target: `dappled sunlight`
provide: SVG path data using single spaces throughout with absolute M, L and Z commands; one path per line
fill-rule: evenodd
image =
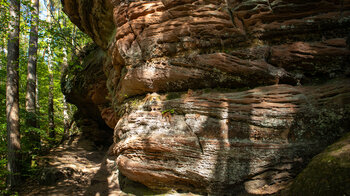
M 21 192 L 22 194 L 29 195 L 91 195 L 91 191 L 89 187 L 96 184 L 99 184 L 99 190 L 102 195 L 106 194 L 102 192 L 109 189 L 107 180 L 108 172 L 104 173 L 103 177 L 96 178 L 103 170 L 104 159 L 106 152 L 106 146 L 104 149 L 98 150 L 91 142 L 83 140 L 79 137 L 75 137 L 73 142 L 70 144 L 64 144 L 52 150 L 49 155 L 37 157 L 38 164 L 43 168 L 38 177 L 38 182 L 33 181 L 33 182 L 27 184 Z
M 119 139 L 115 147 L 120 171 L 128 178 L 142 183 L 152 188 L 166 187 L 169 183 L 181 190 L 185 189 L 199 193 L 204 190 L 211 192 L 246 192 L 252 194 L 269 194 L 277 192 L 285 187 L 296 175 L 307 161 L 309 157 L 323 149 L 313 139 L 307 140 L 302 140 L 295 138 L 300 130 L 296 129 L 294 124 L 300 115 L 304 115 L 300 108 L 309 106 L 310 100 L 317 100 L 317 96 L 323 96 L 304 87 L 279 84 L 256 88 L 250 90 L 235 92 L 208 92 L 204 93 L 199 90 L 190 90 L 177 98 L 169 100 L 161 100 L 155 103 L 163 112 L 174 110 L 170 121 L 161 117 L 162 113 L 146 108 L 157 108 L 141 102 L 139 106 L 132 109 L 128 115 L 123 117 L 122 123 L 116 127 Z M 182 183 L 192 184 L 192 189 L 186 189 Z M 347 92 L 348 86 L 337 92 Z M 327 89 L 327 85 L 319 87 Z M 194 181 L 202 182 L 195 185 Z M 309 100 L 304 100 L 306 95 Z M 310 149 L 309 145 L 315 147 Z

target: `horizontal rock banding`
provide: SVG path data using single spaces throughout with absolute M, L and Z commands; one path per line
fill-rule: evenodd
M 229 186 L 240 187 L 250 193 L 268 194 L 279 190 L 295 176 L 297 171 L 311 155 L 320 151 L 328 140 L 335 139 L 337 134 L 341 134 L 341 130 L 334 130 L 340 123 L 349 120 L 349 108 L 343 108 L 350 96 L 349 80 L 344 80 L 333 84 L 315 87 L 295 87 L 287 85 L 278 85 L 262 87 L 242 92 L 228 93 L 209 93 L 161 102 L 156 104 L 161 105 L 163 111 L 172 108 L 175 112 L 170 121 L 159 112 L 145 110 L 140 107 L 130 112 L 121 119 L 115 129 L 115 143 L 114 152 L 118 157 L 117 161 L 123 174 L 129 178 L 153 188 L 175 188 L 211 192 L 233 193 Z M 336 120 L 330 120 L 329 124 L 322 121 L 330 117 L 320 112 L 327 108 L 327 112 L 335 116 L 341 114 L 344 109 L 348 113 Z M 318 115 L 318 125 L 303 120 L 303 116 Z M 314 130 L 301 129 L 301 127 L 307 128 L 311 123 Z M 319 143 L 322 138 L 325 143 Z M 335 110 L 329 108 L 337 106 Z

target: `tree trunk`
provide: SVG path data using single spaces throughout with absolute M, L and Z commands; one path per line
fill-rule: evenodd
M 63 98 L 63 109 L 64 125 L 64 132 L 60 143 L 62 143 L 69 137 L 69 133 L 70 125 L 68 111 L 68 104 L 67 104 L 65 96 Z
M 35 88 L 36 94 L 36 99 L 35 97 L 36 105 L 36 113 L 38 118 L 40 118 L 40 111 L 39 96 L 39 84 L 38 77 L 36 77 L 36 90 Z M 40 128 L 40 121 L 37 120 L 36 125 L 37 128 Z
M 63 98 L 63 107 L 64 125 L 64 131 L 63 136 L 61 142 L 61 143 L 68 138 L 69 134 L 69 131 L 70 127 L 68 111 L 69 111 L 68 105 L 66 101 L 66 97 L 64 95 Z M 63 56 L 63 61 L 62 70 L 68 69 L 67 51 L 66 47 L 64 47 L 63 50 L 64 58 Z M 64 24 L 65 26 L 65 22 L 64 20 Z M 63 72 L 64 71 L 60 72 L 63 73 Z
M 53 101 L 54 97 L 53 92 L 54 86 L 53 88 L 54 83 L 53 79 L 53 75 L 51 66 L 52 66 L 50 61 L 49 64 L 49 81 L 50 79 L 49 88 L 48 106 L 49 128 L 49 137 L 51 138 L 55 138 L 56 134 L 55 133 L 54 114 L 54 103 Z
M 5 45 L 6 39 L 2 39 L 1 42 L 0 58 L 1 57 L 5 57 L 7 56 L 6 43 Z M 0 59 L 0 70 L 1 72 L 4 68 L 5 70 L 5 64 L 6 64 L 4 60 L 2 59 Z M 0 85 L 1 87 L 4 83 L 5 85 L 5 82 L 6 78 L 0 78 Z
M 52 57 L 52 53 L 50 45 L 51 43 L 51 39 L 48 40 L 48 43 L 49 41 L 47 53 L 48 55 L 47 61 L 48 60 L 49 81 L 49 85 L 48 102 L 48 112 L 49 132 L 49 137 L 53 139 L 55 138 L 56 134 L 54 128 L 55 130 L 54 117 L 54 100 L 53 102 L 54 96 L 53 92 L 54 88 L 53 72 Z M 50 25 L 51 21 L 52 5 L 50 0 L 48 1 L 47 2 L 47 21 Z
M 50 48 L 49 49 L 48 55 L 48 60 L 49 78 L 49 86 L 48 103 L 48 107 L 49 133 L 49 137 L 51 138 L 55 138 L 55 133 L 54 114 L 54 100 L 53 102 L 54 96 L 53 92 L 54 88 L 53 71 L 52 64 Z
M 63 105 L 64 125 L 64 131 L 63 136 L 61 142 L 62 144 L 69 136 L 70 123 L 69 120 L 69 113 L 68 115 L 69 110 L 65 95 L 63 95 Z M 67 69 L 68 69 L 67 49 L 67 48 L 68 47 L 64 46 L 63 51 L 63 63 L 61 67 L 61 73 L 65 72 L 63 71 Z M 66 21 L 64 18 L 63 22 L 63 26 L 66 26 Z
M 10 189 L 12 189 L 20 184 L 20 169 L 19 165 L 21 148 L 20 141 L 19 113 L 19 75 L 18 71 L 19 65 L 19 36 L 20 28 L 19 30 L 20 18 L 20 0 L 9 0 L 9 10 L 11 18 L 9 25 L 8 49 L 7 66 L 6 100 L 7 128 L 7 138 L 8 158 L 8 162 L 7 166 L 9 174 L 8 173 L 7 184 Z
M 31 28 L 29 44 L 28 55 L 28 64 L 26 98 L 26 110 L 28 115 L 26 119 L 26 124 L 31 127 L 37 127 L 36 108 L 36 74 L 37 60 L 38 38 L 38 26 L 39 0 L 32 0 L 32 7 L 34 8 L 31 13 Z M 28 136 L 31 142 L 31 146 L 35 148 L 36 147 L 40 147 L 40 135 L 31 129 Z

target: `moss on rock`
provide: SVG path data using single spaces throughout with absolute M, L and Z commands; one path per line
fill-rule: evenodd
M 307 167 L 299 174 L 290 188 L 285 194 L 286 195 L 350 195 L 350 132 L 337 142 L 328 147 L 325 151 L 314 157 Z

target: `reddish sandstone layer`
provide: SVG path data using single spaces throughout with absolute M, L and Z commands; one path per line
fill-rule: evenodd
M 151 103 L 155 107 L 160 107 L 162 112 L 170 108 L 176 113 L 171 115 L 170 119 L 160 112 L 154 110 L 150 111 L 144 105 L 151 104 L 146 102 L 130 111 L 119 121 L 115 129 L 115 140 L 114 153 L 118 156 L 117 161 L 120 171 L 129 178 L 153 188 L 174 188 L 192 191 L 222 193 L 230 194 L 244 190 L 249 193 L 256 194 L 271 194 L 283 188 L 290 182 L 310 156 L 316 153 L 328 142 L 343 132 L 337 128 L 349 125 L 350 115 L 349 107 L 344 107 L 350 103 L 350 91 L 349 80 L 343 80 L 335 83 L 317 86 L 295 87 L 288 85 L 277 85 L 261 87 L 246 91 L 229 93 L 206 93 L 198 95 L 186 95 L 184 98 Z

